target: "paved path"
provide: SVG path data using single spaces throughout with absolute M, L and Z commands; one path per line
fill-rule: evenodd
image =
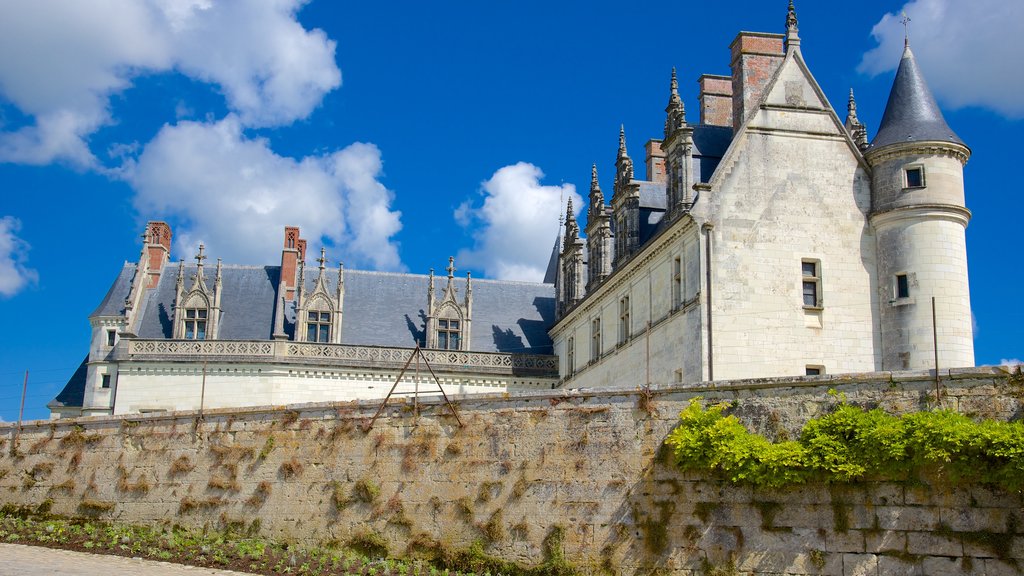
M 50 548 L 12 544 L 0 544 L 0 576 L 114 576 L 131 575 L 160 576 L 245 576 L 244 573 L 172 564 L 165 562 L 137 559 L 108 555 L 91 554 Z

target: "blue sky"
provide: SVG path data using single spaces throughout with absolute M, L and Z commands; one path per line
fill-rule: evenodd
M 7 319 L 0 349 L 0 420 L 16 420 L 24 370 L 30 371 L 26 418 L 46 418 L 46 406 L 87 353 L 90 312 L 101 300 L 124 261 L 138 258 L 140 234 L 147 219 L 166 219 L 176 232 L 172 258 L 191 258 L 201 240 L 211 257 L 237 263 L 276 264 L 284 225 L 300 225 L 315 254 L 324 244 L 332 261 L 344 260 L 347 267 L 424 272 L 445 267 L 449 254 L 478 277 L 538 279 L 556 235 L 561 202 L 588 187 L 592 162 L 598 164 L 603 189 L 610 190 L 619 126 L 625 124 L 630 154 L 642 163 L 644 141 L 661 135 L 671 66 L 677 67 L 690 121 L 698 120 L 696 77 L 703 73 L 729 74 L 729 44 L 739 30 L 783 32 L 786 2 L 679 3 L 557 2 L 245 2 L 138 0 L 13 2 L 0 0 L 0 314 Z M 968 206 L 974 215 L 967 232 L 978 364 L 992 364 L 1024 357 L 1022 279 L 1017 228 L 1024 203 L 1012 179 L 1024 111 L 1024 78 L 1009 71 L 1024 51 L 1024 2 L 917 0 L 852 3 L 797 2 L 803 55 L 842 119 L 849 88 L 856 90 L 859 117 L 875 135 L 902 46 L 901 10 L 910 15 L 911 44 L 950 125 L 974 151 L 965 171 Z

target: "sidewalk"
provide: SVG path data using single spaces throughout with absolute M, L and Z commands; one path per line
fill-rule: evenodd
M 163 562 L 129 558 L 117 556 L 92 554 L 50 548 L 12 544 L 0 544 L 0 576 L 111 576 L 134 575 L 159 576 L 245 576 L 244 573 L 180 565 Z

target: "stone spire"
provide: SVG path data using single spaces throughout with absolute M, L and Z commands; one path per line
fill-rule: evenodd
M 617 159 L 629 158 L 626 146 L 626 142 L 624 128 L 624 123 L 620 126 L 619 143 Z
M 857 116 L 857 107 L 852 87 L 849 92 L 848 107 L 848 113 L 845 123 L 845 127 L 856 145 L 862 151 L 866 149 L 868 145 L 866 128 L 859 120 Z
M 624 125 L 620 125 L 619 145 L 616 163 L 617 171 L 616 180 L 619 185 L 626 183 L 633 179 L 634 175 L 632 161 L 627 152 L 624 128 Z
M 568 247 L 575 243 L 579 236 L 579 228 L 574 215 L 572 197 L 570 196 L 567 202 L 564 245 Z
M 666 109 L 666 118 L 664 130 L 664 136 L 667 141 L 675 131 L 686 125 L 685 108 L 683 102 L 678 93 L 678 84 L 675 66 L 671 71 L 670 92 L 670 97 Z
M 590 205 L 588 221 L 596 215 L 604 213 L 604 197 L 599 185 L 596 164 L 592 164 L 592 177 L 589 196 Z
M 788 6 L 786 21 L 786 40 L 787 50 L 790 48 L 798 48 L 800 44 L 800 39 L 798 33 L 798 21 L 794 5 L 792 0 L 790 0 Z
M 948 126 L 925 81 L 908 44 L 904 50 L 878 131 L 869 148 L 875 149 L 892 144 L 913 142 L 936 141 L 967 146 Z

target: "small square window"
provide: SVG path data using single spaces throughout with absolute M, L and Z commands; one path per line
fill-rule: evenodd
M 106 346 L 114 346 L 116 341 L 116 330 L 108 330 L 106 334 Z
M 824 374 L 824 369 L 822 366 L 808 365 L 805 369 L 805 375 L 810 376 L 818 376 Z
M 101 388 L 107 389 L 110 388 L 111 378 L 112 377 L 108 374 L 103 374 L 101 377 Z
M 906 188 L 919 188 L 924 187 L 924 171 L 922 167 L 919 166 L 905 169 L 906 181 Z
M 896 298 L 900 299 L 909 298 L 909 282 L 907 274 L 898 274 L 896 277 Z

